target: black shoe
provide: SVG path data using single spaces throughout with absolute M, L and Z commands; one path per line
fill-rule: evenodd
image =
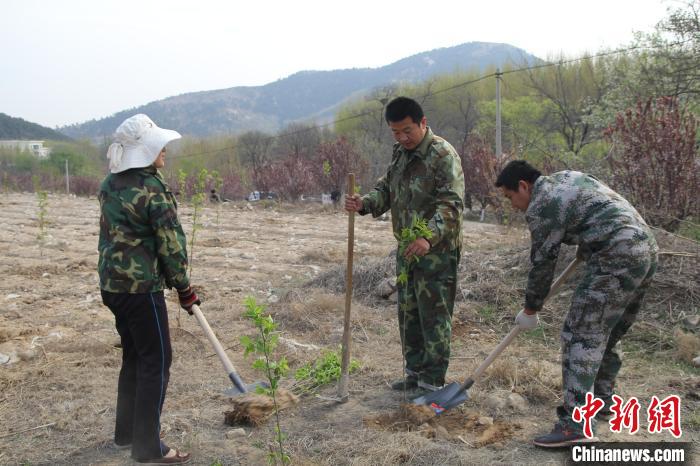
M 418 382 L 417 378 L 411 377 L 407 377 L 396 381 L 391 384 L 391 388 L 398 391 L 415 390 L 418 386 Z
M 568 427 L 563 425 L 559 422 L 557 422 L 552 431 L 548 434 L 537 437 L 532 442 L 537 446 L 545 448 L 556 448 L 565 447 L 576 444 L 595 442 L 599 441 L 597 437 L 588 438 L 581 432 L 575 431 Z
M 427 392 L 433 392 L 442 389 L 444 386 L 444 380 L 443 383 L 434 383 L 434 381 L 427 382 L 422 380 L 419 380 L 417 384 L 418 388 L 419 388 Z
M 417 382 L 417 386 L 414 390 L 414 394 L 418 396 L 423 396 L 428 395 L 443 388 L 444 388 L 444 384 L 438 385 L 434 385 L 420 380 Z

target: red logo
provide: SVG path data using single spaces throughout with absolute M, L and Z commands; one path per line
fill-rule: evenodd
M 636 397 L 630 398 L 623 406 L 623 399 L 614 394 L 612 398 L 614 402 L 610 409 L 613 413 L 613 417 L 609 422 L 611 432 L 620 433 L 623 428 L 629 429 L 629 434 L 635 434 L 639 429 L 639 415 L 640 405 Z
M 663 430 L 667 430 L 672 433 L 675 438 L 680 438 L 682 434 L 680 423 L 680 397 L 676 395 L 671 395 L 660 401 L 657 396 L 652 396 L 651 402 L 647 412 L 649 425 L 647 430 L 651 433 L 661 432 Z
M 656 396 L 652 396 L 647 412 L 648 433 L 659 433 L 666 429 L 676 438 L 683 436 L 680 422 L 680 397 L 676 395 L 671 395 L 661 400 Z M 630 434 L 635 434 L 639 429 L 639 414 L 641 407 L 637 397 L 632 397 L 623 405 L 623 399 L 616 395 L 612 396 L 613 403 L 610 408 L 613 414 L 609 422 L 611 432 L 620 433 L 623 429 L 628 429 Z M 603 401 L 590 392 L 586 394 L 586 402 L 583 406 L 574 408 L 572 415 L 573 422 L 583 423 L 583 433 L 588 438 L 593 438 L 592 425 L 592 420 L 604 405 Z
M 592 393 L 588 392 L 586 395 L 586 403 L 584 406 L 575 408 L 572 414 L 572 418 L 576 423 L 584 422 L 583 431 L 584 435 L 588 438 L 593 438 L 592 425 L 592 420 L 600 409 L 604 406 L 604 402 L 600 398 L 595 398 Z

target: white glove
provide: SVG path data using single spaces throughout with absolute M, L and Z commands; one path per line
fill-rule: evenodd
M 537 313 L 530 315 L 525 313 L 523 308 L 517 315 L 515 319 L 515 323 L 523 330 L 528 330 L 536 328 L 539 324 L 539 318 Z

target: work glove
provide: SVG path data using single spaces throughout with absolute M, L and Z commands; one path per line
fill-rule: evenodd
M 515 319 L 515 323 L 523 330 L 528 330 L 533 329 L 537 327 L 539 323 L 539 318 L 537 313 L 530 315 L 525 313 L 524 309 L 517 314 Z
M 193 314 L 192 307 L 195 304 L 200 305 L 201 301 L 200 300 L 190 285 L 186 288 L 181 290 L 177 290 L 180 304 L 183 309 L 184 309 L 191 315 Z

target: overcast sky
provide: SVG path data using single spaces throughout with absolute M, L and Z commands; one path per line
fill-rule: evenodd
M 260 85 L 285 77 L 297 71 L 382 66 L 419 52 L 473 41 L 500 42 L 517 46 L 542 58 L 562 53 L 570 57 L 629 44 L 635 31 L 651 31 L 656 23 L 665 17 L 667 7 L 679 4 L 668 0 L 490 0 L 474 1 L 356 0 L 348 2 L 297 0 L 292 1 L 246 0 L 121 0 L 0 0 L 0 112 L 51 127 L 109 116 L 115 112 L 181 93 L 249 85 Z

